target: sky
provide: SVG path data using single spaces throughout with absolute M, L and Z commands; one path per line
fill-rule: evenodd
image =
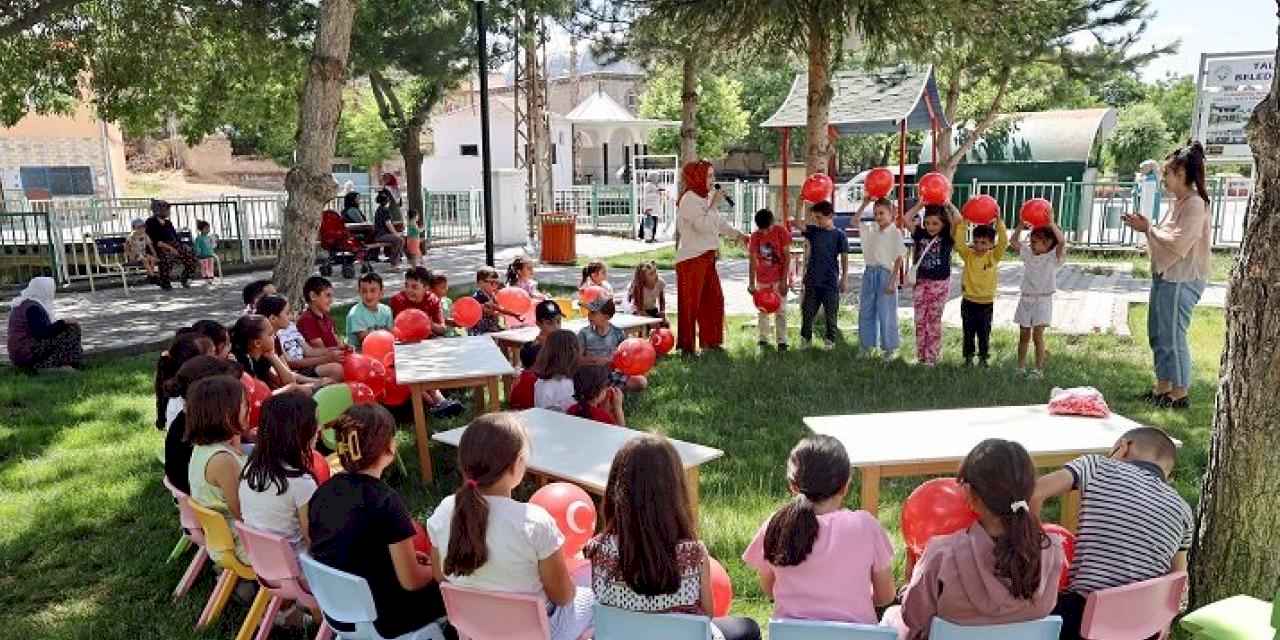
M 1162 78 L 1169 72 L 1180 74 L 1195 74 L 1201 53 L 1275 50 L 1277 43 L 1277 4 L 1270 0 L 1151 0 L 1151 6 L 1157 15 L 1151 22 L 1142 42 L 1149 46 L 1166 43 L 1180 38 L 1182 42 L 1177 54 L 1162 57 L 1147 65 L 1142 71 L 1143 79 L 1152 80 Z

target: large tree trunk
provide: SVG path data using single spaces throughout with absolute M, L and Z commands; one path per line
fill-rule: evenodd
M 829 110 L 833 92 L 830 81 L 831 34 L 817 15 L 812 17 L 808 33 L 808 73 L 806 139 L 806 174 L 827 173 L 831 149 L 829 134 Z
M 698 60 L 694 51 L 690 50 L 685 52 L 682 61 L 681 121 L 679 157 L 681 165 L 698 160 L 696 140 L 697 130 L 696 118 L 698 110 Z
M 422 125 L 411 123 L 405 130 L 404 137 L 401 141 L 400 152 L 403 157 L 406 182 L 405 190 L 401 193 L 405 209 L 416 211 L 425 216 L 422 182 L 422 173 L 423 153 L 421 145 Z
M 1280 589 L 1280 478 L 1280 404 L 1276 404 L 1275 393 L 1280 386 L 1280 76 L 1275 77 L 1270 94 L 1254 111 L 1248 125 L 1248 136 L 1257 166 L 1256 190 L 1240 255 L 1231 274 L 1225 311 L 1227 328 L 1207 472 L 1202 485 L 1196 538 L 1191 555 L 1192 604 L 1196 606 L 1243 592 L 1270 601 Z
M 356 5 L 356 0 L 322 0 L 316 39 L 308 68 L 299 116 L 297 160 L 285 178 L 288 200 L 283 216 L 279 252 L 272 279 L 279 290 L 297 308 L 301 308 L 303 284 L 314 268 L 315 246 L 321 213 L 335 192 L 332 165 L 337 130 L 342 104 L 342 94 L 350 48 L 350 37 Z

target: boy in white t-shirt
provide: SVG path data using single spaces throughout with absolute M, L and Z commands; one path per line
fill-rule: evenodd
M 1024 268 L 1020 297 L 1014 319 L 1020 328 L 1018 351 L 1018 369 L 1034 377 L 1042 377 L 1046 359 L 1044 336 L 1045 329 L 1052 321 L 1053 295 L 1056 290 L 1056 272 L 1064 261 L 1066 252 L 1066 240 L 1060 228 L 1054 222 L 1048 225 L 1032 229 L 1027 243 L 1021 243 L 1021 235 L 1026 225 L 1019 226 L 1010 241 L 1010 247 L 1020 255 Z M 1027 372 L 1026 359 L 1029 344 L 1032 340 L 1035 345 L 1035 368 Z
M 860 223 L 860 237 L 865 265 L 859 295 L 859 339 L 861 350 L 866 353 L 879 346 L 885 359 L 892 359 L 898 350 L 900 338 L 897 311 L 898 306 L 897 285 L 907 251 L 902 232 L 895 224 L 894 208 L 891 201 L 883 197 L 874 201 L 874 220 Z M 872 200 L 865 197 L 856 215 L 860 217 Z

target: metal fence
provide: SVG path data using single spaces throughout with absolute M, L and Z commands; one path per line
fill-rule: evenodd
M 475 189 L 466 191 L 424 191 L 424 238 L 429 246 L 470 242 L 482 238 L 484 230 L 481 190 Z

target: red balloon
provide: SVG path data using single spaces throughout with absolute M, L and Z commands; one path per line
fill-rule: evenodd
M 619 345 L 612 359 L 612 368 L 630 376 L 636 376 L 645 375 L 655 364 L 657 354 L 652 343 L 642 338 L 628 338 Z
M 782 298 L 773 288 L 764 288 L 758 289 L 753 293 L 753 302 L 757 309 L 766 314 L 776 313 L 782 307 Z
M 318 484 L 322 484 L 328 480 L 331 476 L 331 471 L 327 459 L 317 451 L 313 449 L 311 452 L 311 471 Z
M 830 177 L 822 173 L 816 173 L 807 177 L 802 187 L 802 197 L 806 202 L 813 203 L 824 201 L 830 201 L 834 186 Z
M 381 396 L 381 402 L 387 406 L 400 406 L 411 397 L 411 391 L 410 387 L 396 383 L 394 370 L 393 368 L 388 370 L 386 386 L 383 389 Z
M 271 395 L 271 389 L 262 381 L 246 372 L 241 375 L 241 382 L 248 400 L 249 407 L 248 424 L 249 428 L 256 428 L 259 422 L 262 403 L 266 401 Z
M 953 533 L 967 528 L 976 521 L 977 517 L 968 504 L 966 493 L 954 478 L 937 478 L 925 482 L 912 492 L 903 506 L 901 516 L 903 537 L 908 547 L 918 557 L 922 555 L 929 540 L 935 536 Z
M 731 580 L 723 566 L 714 558 L 709 558 L 711 571 L 711 579 L 713 594 L 713 617 L 722 617 L 729 614 L 733 598 L 733 592 Z
M 581 305 L 586 305 L 600 298 L 609 296 L 608 291 L 603 287 L 596 285 L 590 285 L 581 289 L 579 293 L 579 300 Z
M 401 342 L 405 341 L 403 336 L 403 332 L 399 328 L 393 327 L 392 329 L 392 333 L 396 341 L 401 341 Z
M 582 489 L 576 485 L 563 482 L 557 482 L 546 485 L 537 491 L 530 497 L 529 502 L 545 509 L 555 520 L 566 541 L 561 549 L 566 558 L 577 555 L 595 532 L 597 514 L 595 506 L 590 496 Z
M 975 224 L 984 225 L 993 223 L 999 215 L 999 207 L 997 201 L 989 195 L 982 194 L 969 199 L 963 206 L 961 213 L 966 220 Z
M 528 293 L 519 287 L 509 286 L 498 291 L 496 295 L 497 302 L 501 307 L 518 315 L 523 315 L 529 311 L 532 307 L 532 301 Z
M 671 351 L 675 344 L 675 340 L 674 336 L 670 330 L 666 328 L 659 328 L 651 333 L 650 338 L 651 343 L 658 354 L 664 355 Z
M 1048 226 L 1052 221 L 1052 205 L 1047 199 L 1041 198 L 1033 198 L 1026 201 L 1022 206 L 1020 212 L 1021 221 L 1034 227 Z
M 426 313 L 419 309 L 406 309 L 396 316 L 394 323 L 394 327 L 398 332 L 400 339 L 405 342 L 416 342 L 429 338 L 431 331 L 431 324 L 430 319 Z
M 481 320 L 483 313 L 482 307 L 478 301 L 471 297 L 462 297 L 454 301 L 452 308 L 453 320 L 458 326 L 469 329 L 474 326 Z
M 381 397 L 387 385 L 387 368 L 381 361 L 375 360 L 371 362 L 371 375 L 363 382 L 371 388 L 376 397 Z
M 430 556 L 432 546 L 424 528 L 416 519 L 413 523 L 415 533 L 413 537 L 413 545 L 416 551 L 421 552 Z
M 361 354 L 355 353 L 348 353 L 343 360 L 343 368 L 344 380 L 348 382 L 366 382 L 372 373 L 373 360 Z
M 389 351 L 383 358 L 381 362 L 385 367 L 389 370 L 393 368 L 395 364 L 395 355 L 394 351 Z
M 381 362 L 385 357 L 387 353 L 393 352 L 394 347 L 395 337 L 390 331 L 384 330 L 374 330 L 367 334 L 362 343 L 362 354 L 375 361 Z M 405 315 L 401 313 L 401 318 Z
M 351 390 L 352 397 L 354 405 L 364 405 L 376 403 L 376 394 L 369 385 L 361 382 L 350 382 L 346 383 Z
M 869 198 L 876 199 L 887 196 L 894 186 L 894 176 L 887 168 L 877 168 L 870 171 L 864 180 L 864 192 Z
M 1045 533 L 1057 535 L 1062 538 L 1065 560 L 1062 570 L 1059 583 L 1059 588 L 1060 592 L 1066 591 L 1069 583 L 1069 569 L 1074 560 L 1076 539 L 1074 535 L 1068 530 L 1060 525 L 1052 523 L 1042 523 L 1042 528 Z
M 927 204 L 936 205 L 943 205 L 950 198 L 952 186 L 949 179 L 937 172 L 931 172 L 920 178 L 918 187 L 921 199 Z

